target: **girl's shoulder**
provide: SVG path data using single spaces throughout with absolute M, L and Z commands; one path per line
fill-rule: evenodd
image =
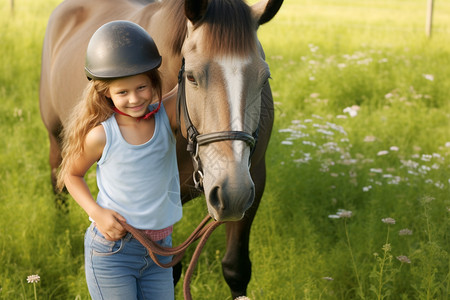
M 85 150 L 91 152 L 101 155 L 106 144 L 106 134 L 103 125 L 98 125 L 92 129 L 87 133 L 85 141 Z

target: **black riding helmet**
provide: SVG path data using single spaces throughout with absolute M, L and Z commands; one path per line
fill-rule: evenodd
M 155 43 L 149 34 L 140 26 L 132 22 L 120 20 L 107 23 L 100 27 L 93 35 L 90 40 L 87 48 L 85 64 L 85 73 L 89 80 L 94 79 L 108 79 L 132 76 L 152 70 L 160 66 L 162 59 Z

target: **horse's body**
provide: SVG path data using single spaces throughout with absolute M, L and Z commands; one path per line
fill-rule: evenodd
M 66 0 L 55 9 L 49 21 L 43 48 L 40 93 L 41 115 L 50 137 L 50 161 L 53 183 L 55 172 L 61 161 L 59 134 L 87 83 L 83 68 L 87 44 L 94 31 L 107 22 L 120 19 L 133 21 L 146 29 L 154 39 L 163 58 L 160 69 L 163 80 L 163 93 L 169 92 L 177 83 L 177 77 L 183 57 L 185 58 L 185 84 L 186 104 L 192 122 L 200 133 L 229 132 L 258 133 L 256 148 L 250 149 L 244 141 L 239 139 L 222 139 L 199 146 L 197 154 L 202 166 L 202 181 L 209 212 L 216 220 L 231 221 L 226 224 L 227 240 L 227 251 L 222 263 L 224 276 L 230 287 L 233 297 L 244 295 L 251 275 L 251 265 L 248 253 L 250 228 L 264 190 L 265 180 L 265 154 L 273 122 L 273 102 L 269 84 L 265 84 L 270 74 L 262 50 L 256 37 L 257 26 L 270 20 L 278 10 L 283 0 L 263 0 L 250 8 L 239 0 L 191 0 L 167 0 L 163 2 L 154 2 L 142 0 Z M 183 125 L 177 139 L 177 150 L 183 203 L 199 194 L 193 187 L 193 166 L 190 155 L 186 150 L 186 131 Z M 251 150 L 251 169 L 249 160 Z

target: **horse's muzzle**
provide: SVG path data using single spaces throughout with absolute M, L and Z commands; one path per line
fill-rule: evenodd
M 255 196 L 255 189 L 253 183 L 249 187 L 236 189 L 231 188 L 226 185 L 219 186 L 215 186 L 209 190 L 209 194 L 205 195 L 210 215 L 217 221 L 237 221 L 243 218 L 247 209 L 249 209 L 253 203 Z

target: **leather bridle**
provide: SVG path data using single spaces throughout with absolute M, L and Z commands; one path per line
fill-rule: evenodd
M 199 155 L 199 147 L 205 145 L 216 142 L 230 140 L 240 140 L 246 142 L 251 149 L 250 153 L 249 164 L 250 167 L 250 161 L 256 147 L 259 125 L 253 134 L 242 131 L 223 131 L 201 134 L 198 131 L 191 121 L 186 103 L 185 84 L 185 78 L 184 74 L 185 68 L 185 61 L 183 57 L 181 68 L 178 75 L 177 114 L 178 129 L 181 128 L 180 114 L 183 113 L 184 121 L 187 134 L 186 138 L 187 140 L 187 150 L 191 155 L 193 162 L 194 171 L 193 174 L 193 179 L 196 189 L 203 190 L 203 179 L 204 175 Z

